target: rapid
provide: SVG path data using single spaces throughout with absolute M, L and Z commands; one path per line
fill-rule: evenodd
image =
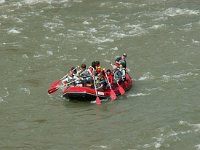
M 200 70 L 200 0 L 194 0 L 104 0 L 0 0 L 0 110 L 0 149 L 5 150 L 200 150 Z M 129 73 L 135 80 L 133 88 L 115 101 L 106 100 L 99 106 L 91 102 L 70 101 L 62 97 L 59 91 L 51 95 L 46 92 L 52 82 L 61 78 L 67 73 L 69 68 L 84 63 L 88 66 L 94 61 L 99 60 L 102 67 L 109 68 L 115 57 L 125 52 L 127 56 L 127 66 Z

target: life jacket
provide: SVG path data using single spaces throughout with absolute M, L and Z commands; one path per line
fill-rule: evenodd
M 62 83 L 65 84 L 75 84 L 78 79 L 78 77 L 74 75 L 70 76 L 69 75 L 64 79 L 63 78 Z
M 118 67 L 120 67 L 120 63 L 118 62 L 117 61 L 114 65 Z
M 124 67 L 120 68 L 120 70 L 122 74 L 122 79 L 125 80 L 126 76 L 126 68 L 122 68 Z
M 123 80 L 122 79 L 122 73 L 119 69 L 115 69 L 113 72 L 114 76 L 114 80 L 117 81 Z
M 98 90 L 105 90 L 107 86 L 107 83 L 104 77 L 102 75 L 102 77 L 96 80 L 96 86 Z
M 80 75 L 83 79 L 84 78 L 90 77 L 90 75 L 88 71 L 89 70 L 85 70 L 81 72 Z
M 112 84 L 113 84 L 113 81 L 114 79 L 112 74 L 108 74 L 110 75 L 107 75 L 109 83 Z
M 121 59 L 119 62 L 121 66 L 122 65 L 123 68 L 126 68 L 126 60 Z
M 88 69 L 88 71 L 91 77 L 92 76 L 93 76 L 95 71 L 93 67 L 91 65 Z

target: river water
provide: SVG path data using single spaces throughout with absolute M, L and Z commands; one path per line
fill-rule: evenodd
M 0 87 L 0 150 L 7 150 L 200 150 L 200 70 L 200 0 L 86 0 L 0 0 Z M 115 56 L 120 55 L 125 52 L 127 53 L 127 65 L 130 74 L 135 80 L 135 86 L 123 96 L 119 97 L 117 101 L 103 101 L 101 106 L 88 102 L 70 101 L 62 98 L 60 91 L 50 95 L 46 94 L 50 84 L 64 75 L 71 66 L 75 66 L 85 63 L 89 66 L 93 60 L 100 60 L 102 66 L 109 69 L 110 63 L 114 61 Z

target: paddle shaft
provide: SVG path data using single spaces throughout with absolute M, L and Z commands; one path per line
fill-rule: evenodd
M 112 100 L 116 100 L 116 98 L 117 98 L 115 93 L 112 88 L 110 83 L 106 72 L 105 73 L 106 77 L 109 87 L 111 91 L 110 92 L 110 96 Z
M 108 84 L 110 88 L 111 90 L 112 88 L 108 78 L 106 71 L 105 73 Z
M 100 105 L 101 103 L 101 101 L 98 96 L 98 91 L 97 90 L 96 83 L 95 79 L 94 74 L 92 76 L 94 84 L 95 91 L 96 95 L 96 104 Z M 94 72 L 94 67 L 93 70 Z
M 56 85 L 58 86 L 52 88 L 48 90 L 48 93 L 51 94 L 55 92 L 59 89 L 65 88 L 65 89 L 69 87 L 68 85 L 76 81 L 73 81 L 68 83 L 64 86 L 60 86 Z M 66 87 L 66 85 L 67 85 L 67 86 Z
M 67 74 L 60 79 L 61 80 L 62 80 L 68 76 L 68 74 Z M 71 69 L 72 72 L 78 68 L 80 66 L 75 67 L 72 71 Z
M 52 88 L 56 88 L 56 87 L 62 80 L 68 76 L 68 74 L 64 76 L 60 79 L 53 82 L 50 87 Z M 77 67 L 76 67 L 71 71 L 73 71 L 79 67 L 78 65 Z

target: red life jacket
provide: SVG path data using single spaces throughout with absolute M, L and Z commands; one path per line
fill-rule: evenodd
M 120 67 L 120 63 L 116 62 L 114 65 L 118 67 Z
M 112 86 L 113 82 L 114 79 L 112 74 L 108 74 L 110 75 L 107 75 L 109 82 Z

